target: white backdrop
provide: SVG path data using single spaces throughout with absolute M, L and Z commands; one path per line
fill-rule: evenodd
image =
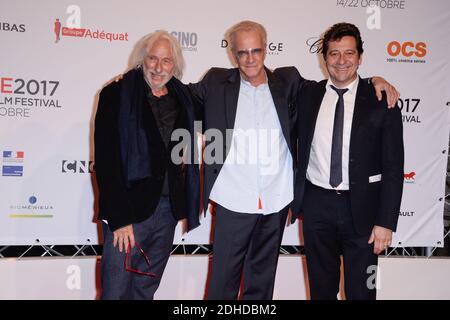
M 135 43 L 144 35 L 157 29 L 164 29 L 175 34 L 183 47 L 187 65 L 183 82 L 196 82 L 212 66 L 231 67 L 222 39 L 227 28 L 240 20 L 249 19 L 262 23 L 268 31 L 268 54 L 266 65 L 271 68 L 287 65 L 295 65 L 305 78 L 320 80 L 325 77 L 320 57 L 315 51 L 314 41 L 333 23 L 345 21 L 356 24 L 361 29 L 365 50 L 360 76 L 381 75 L 397 86 L 402 94 L 401 106 L 403 114 L 406 152 L 404 193 L 398 231 L 395 235 L 394 246 L 442 246 L 442 219 L 448 136 L 448 108 L 445 103 L 450 100 L 450 69 L 447 56 L 450 51 L 450 3 L 445 0 L 424 1 L 420 0 L 324 0 L 320 1 L 294 0 L 213 1 L 203 0 L 185 1 L 167 0 L 163 2 L 147 1 L 51 1 L 0 0 L 0 145 L 2 173 L 0 177 L 0 244 L 30 244 L 38 241 L 49 244 L 96 244 L 99 240 L 95 218 L 96 209 L 92 171 L 93 149 L 93 124 L 97 103 L 97 94 L 104 84 L 127 69 L 129 56 Z M 178 227 L 175 243 L 205 244 L 210 242 L 210 215 L 206 214 L 200 227 L 186 235 Z M 298 224 L 286 228 L 283 244 L 300 244 Z M 58 42 L 54 32 L 55 19 L 61 22 L 62 34 Z M 379 4 L 374 8 L 369 8 L 368 4 Z

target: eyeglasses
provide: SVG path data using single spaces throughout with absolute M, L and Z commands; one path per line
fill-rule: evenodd
M 131 250 L 131 244 L 128 245 L 128 251 L 127 249 L 125 257 L 124 266 L 126 271 L 135 273 L 140 275 L 144 275 L 152 277 L 156 277 L 157 276 L 155 273 L 149 272 L 140 271 L 136 269 L 131 266 L 131 254 L 130 256 Z M 136 246 L 145 260 L 149 268 L 151 264 L 149 259 L 141 247 L 138 243 L 135 243 Z
M 248 59 L 250 55 L 254 55 L 256 57 L 261 57 L 263 53 L 263 49 L 261 48 L 253 48 L 255 49 L 249 48 L 251 49 L 242 50 L 238 50 L 236 55 L 239 60 L 244 59 Z

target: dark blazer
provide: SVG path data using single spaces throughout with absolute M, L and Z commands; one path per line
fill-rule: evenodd
M 357 232 L 362 235 L 369 235 L 374 225 L 381 226 L 392 230 L 396 230 L 402 195 L 404 174 L 404 157 L 403 132 L 401 112 L 398 107 L 388 109 L 385 96 L 381 102 L 377 100 L 373 86 L 360 78 L 356 97 L 351 132 L 349 156 L 349 176 L 351 207 L 354 225 Z M 311 83 L 299 92 L 299 118 L 298 125 L 299 147 L 298 172 L 295 185 L 294 218 L 301 210 L 311 146 L 318 114 L 326 89 L 327 80 L 323 80 L 317 84 Z M 381 181 L 369 183 L 369 178 L 381 174 Z
M 240 76 L 239 69 L 211 68 L 199 83 L 189 85 L 197 106 L 201 106 L 197 109 L 197 119 L 203 120 L 203 131 L 213 128 L 220 130 L 224 139 L 226 136 L 226 129 L 233 129 L 235 121 L 240 85 Z M 296 140 L 297 94 L 299 89 L 305 81 L 300 75 L 296 68 L 292 67 L 285 67 L 274 70 L 273 72 L 266 68 L 268 83 L 282 129 L 286 140 L 294 160 L 294 168 L 296 161 Z M 204 188 L 203 205 L 206 210 L 210 193 L 215 181 L 219 174 L 228 151 L 224 142 L 223 159 L 220 163 L 204 164 Z M 212 141 L 206 141 L 207 146 Z
M 148 151 L 145 158 L 150 163 L 150 176 L 129 183 L 124 172 L 127 170 L 121 155 L 122 149 L 127 148 L 127 143 L 121 148 L 121 127 L 119 119 L 122 107 L 124 78 L 105 86 L 100 93 L 98 107 L 95 119 L 95 164 L 97 181 L 99 189 L 99 219 L 106 219 L 111 230 L 115 230 L 126 225 L 143 221 L 152 215 L 158 204 L 161 194 L 166 171 L 168 171 L 170 201 L 174 218 L 179 219 L 188 217 L 188 228 L 192 229 L 199 225 L 199 192 L 200 194 L 198 164 L 174 165 L 170 159 L 170 153 L 176 143 L 171 141 L 167 149 L 159 132 L 148 102 L 145 98 L 141 100 L 138 107 L 142 113 L 142 122 L 138 124 L 144 128 L 144 140 L 147 144 L 144 149 Z M 182 128 L 191 131 L 194 119 L 194 108 L 192 103 L 186 103 L 186 97 L 191 95 L 186 86 L 173 77 L 167 84 L 169 92 L 177 98 L 180 109 L 173 129 Z M 142 83 L 143 78 L 139 78 L 138 82 Z M 133 94 L 137 88 L 132 88 Z

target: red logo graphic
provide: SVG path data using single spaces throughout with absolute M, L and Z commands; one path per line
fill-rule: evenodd
M 112 42 L 113 41 L 128 41 L 128 32 L 122 33 L 108 32 L 86 28 L 75 28 L 63 27 L 58 17 L 54 23 L 54 29 L 53 29 L 55 36 L 55 43 L 58 43 L 61 39 L 61 37 L 70 37 L 89 38 L 97 40 L 103 40 Z
M 415 179 L 416 172 L 412 172 L 408 173 L 405 173 L 404 175 L 404 179 L 407 181 L 414 181 Z
M 55 42 L 55 43 L 59 42 L 60 38 L 61 30 L 61 24 L 58 18 L 57 17 L 54 23 Z

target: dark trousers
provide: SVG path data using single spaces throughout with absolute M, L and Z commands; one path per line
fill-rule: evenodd
M 161 197 L 158 205 L 153 214 L 149 218 L 142 222 L 133 224 L 133 229 L 136 242 L 138 243 L 146 254 L 150 261 L 150 268 L 137 247 L 134 247 L 131 252 L 131 267 L 143 272 L 151 272 L 156 274 L 156 277 L 148 276 L 126 271 L 124 266 L 125 256 L 125 251 L 119 252 L 118 246 L 113 247 L 113 233 L 109 228 L 107 224 L 103 224 L 104 242 L 101 264 L 102 299 L 108 300 L 129 299 L 137 300 L 152 299 L 159 285 L 172 248 L 174 233 L 177 222 L 173 216 L 170 204 L 168 197 Z
M 311 299 L 331 299 L 336 300 L 339 291 L 341 255 L 343 256 L 345 289 L 346 299 L 357 299 L 372 300 L 376 299 L 375 276 L 378 256 L 373 253 L 373 244 L 368 244 L 370 234 L 364 235 L 357 234 L 353 226 L 353 221 L 351 212 L 349 191 L 339 194 L 335 191 L 324 189 L 307 182 L 304 198 L 303 208 L 304 212 L 304 240 Z
M 286 220 L 288 207 L 277 213 L 267 215 L 239 213 L 228 210 L 217 204 L 214 236 L 212 266 L 212 270 L 208 292 L 208 300 L 237 299 L 242 275 L 244 284 L 242 298 L 250 300 L 272 300 L 279 251 Z

